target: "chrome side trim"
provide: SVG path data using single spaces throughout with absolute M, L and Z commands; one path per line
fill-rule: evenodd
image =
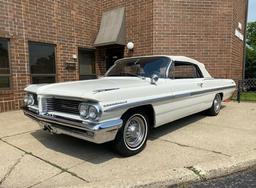
M 236 88 L 236 86 L 224 86 L 226 87 L 222 87 L 210 89 L 206 89 L 201 91 L 189 92 L 181 94 L 175 95 L 170 95 L 158 98 L 154 98 L 146 100 L 136 102 L 128 103 L 116 106 L 114 106 L 103 111 L 106 112 L 110 112 L 116 110 L 125 109 L 129 108 L 143 105 L 152 103 L 165 101 L 168 100 L 180 99 L 192 96 L 194 96 L 206 93 L 211 93 L 211 92 L 223 90 Z

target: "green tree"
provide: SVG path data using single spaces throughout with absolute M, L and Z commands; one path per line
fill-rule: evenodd
M 245 73 L 245 77 L 248 78 L 256 78 L 256 20 L 255 22 L 251 22 L 247 24 L 247 28 L 246 49 L 246 56 Z

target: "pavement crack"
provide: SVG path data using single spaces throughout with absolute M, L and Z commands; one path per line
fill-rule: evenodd
M 63 173 L 63 171 L 60 172 L 48 178 L 38 182 L 26 188 L 31 188 L 40 184 L 46 181 L 59 175 Z
M 178 146 L 191 148 L 204 151 L 210 152 L 220 155 L 228 157 L 232 157 L 232 156 L 219 151 L 211 150 L 203 148 L 193 146 L 179 143 L 178 142 L 174 142 L 169 140 L 163 139 L 161 138 L 160 140 L 174 144 L 178 145 Z
M 205 171 L 201 169 L 198 167 L 192 166 L 188 166 L 190 167 L 184 167 L 187 169 L 191 171 L 197 176 L 201 179 L 199 180 L 206 180 L 205 174 L 206 175 Z
M 48 164 L 57 168 L 63 172 L 69 173 L 71 175 L 87 183 L 89 183 L 89 181 L 79 176 L 75 173 L 74 172 L 70 172 L 69 170 L 62 167 L 52 162 L 42 158 L 36 155 L 35 155 L 31 152 L 29 152 L 12 144 L 0 138 L 0 140 L 9 145 L 25 153 L 26 154 L 27 154 L 36 158 Z
M 3 178 L 1 179 L 0 184 L 1 185 L 9 176 L 15 168 L 20 162 L 24 156 L 24 153 L 22 156 L 18 158 L 16 162 L 12 165 Z
M 10 137 L 22 135 L 28 133 L 35 131 L 33 130 L 29 131 L 27 131 L 18 133 L 16 134 L 4 136 L 0 138 L 0 139 L 9 138 Z

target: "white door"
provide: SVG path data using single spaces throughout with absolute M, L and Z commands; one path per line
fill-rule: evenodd
M 172 98 L 161 105 L 162 113 L 158 116 L 157 123 L 158 125 L 170 122 L 175 120 L 201 111 L 205 109 L 204 104 L 206 99 L 205 99 L 203 91 L 204 85 L 204 79 L 202 74 L 199 68 L 195 64 L 187 62 L 173 62 L 173 65 L 169 72 L 169 78 L 166 82 L 166 86 L 172 94 Z

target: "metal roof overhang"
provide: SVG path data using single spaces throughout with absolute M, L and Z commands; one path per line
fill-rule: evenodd
M 100 28 L 98 34 L 94 43 L 94 46 L 102 46 L 118 44 L 121 45 L 125 45 L 125 11 L 124 7 L 120 8 L 117 8 L 103 13 L 102 17 L 101 22 Z

